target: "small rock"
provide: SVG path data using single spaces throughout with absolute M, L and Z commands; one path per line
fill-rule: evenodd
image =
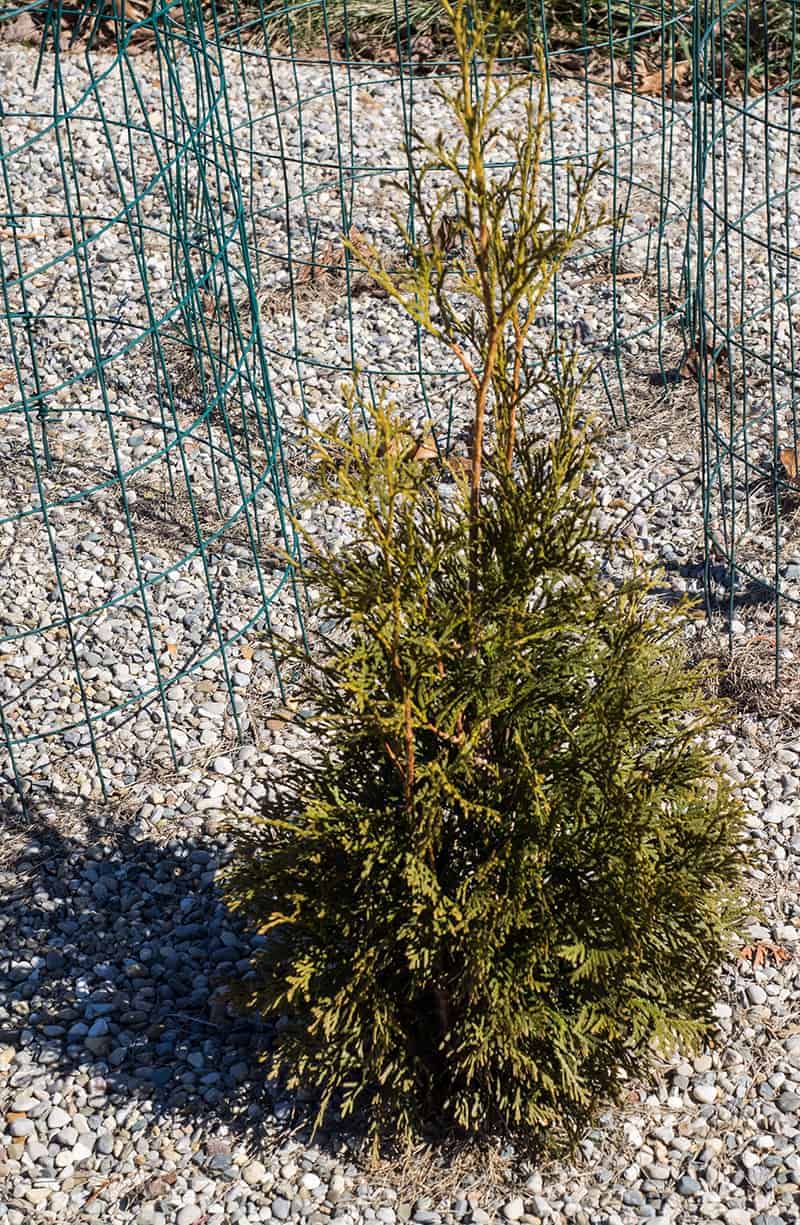
M 12 1112 L 17 1113 L 26 1113 L 30 1110 L 34 1109 L 41 1104 L 38 1099 L 27 1093 L 21 1093 L 14 1098 L 11 1105 Z
M 242 1169 L 242 1179 L 250 1186 L 255 1186 L 265 1181 L 268 1175 L 268 1171 L 261 1161 L 254 1160 Z
M 778 801 L 773 801 L 764 811 L 761 818 L 767 823 L 775 825 L 781 824 L 792 815 L 792 808 L 785 804 Z
M 525 1208 L 523 1200 L 518 1196 L 509 1200 L 503 1207 L 502 1211 L 506 1220 L 514 1222 L 519 1220 L 525 1213 Z
M 644 1195 L 637 1189 L 633 1188 L 625 1191 L 622 1197 L 622 1201 L 625 1206 L 640 1207 L 646 1203 Z
M 70 1153 L 70 1160 L 73 1165 L 76 1165 L 83 1161 L 87 1160 L 92 1156 L 93 1146 L 84 1141 L 80 1140 L 74 1146 Z

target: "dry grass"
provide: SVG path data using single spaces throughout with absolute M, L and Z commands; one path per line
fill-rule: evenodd
M 411 1141 L 394 1155 L 368 1158 L 365 1172 L 373 1184 L 390 1186 L 396 1191 L 399 1199 L 413 1202 L 423 1192 L 438 1204 L 464 1197 L 474 1207 L 480 1207 L 492 1214 L 508 1199 L 517 1177 L 508 1156 L 504 1156 L 498 1142 L 452 1139 L 446 1142 Z
M 757 726 L 766 742 L 762 745 L 766 755 L 778 740 L 797 731 L 800 726 L 800 632 L 794 627 L 785 627 L 782 632 L 782 644 L 789 647 L 796 658 L 782 661 L 780 681 L 775 683 L 775 626 L 765 621 L 763 633 L 751 633 L 737 640 L 732 652 L 725 641 L 726 631 L 721 622 L 698 624 L 696 642 L 692 655 L 695 660 L 706 660 L 709 664 L 709 683 L 712 694 L 729 704 L 735 715 L 737 733 L 751 735 Z M 763 620 L 770 614 L 765 607 Z

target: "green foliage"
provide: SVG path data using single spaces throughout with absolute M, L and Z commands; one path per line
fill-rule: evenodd
M 307 534 L 305 570 L 324 629 L 312 661 L 288 643 L 283 650 L 304 666 L 307 751 L 288 757 L 263 819 L 240 828 L 226 894 L 267 938 L 236 993 L 242 1006 L 285 1015 L 270 1070 L 319 1093 L 321 1116 L 334 1097 L 344 1112 L 362 1109 L 373 1127 L 408 1131 L 433 1118 L 469 1131 L 578 1134 L 598 1101 L 617 1096 L 621 1073 L 643 1069 L 652 1046 L 700 1041 L 711 1025 L 715 970 L 724 953 L 735 904 L 740 808 L 716 773 L 705 740 L 720 712 L 703 698 L 701 673 L 689 666 L 681 644 L 686 611 L 661 608 L 635 559 L 599 531 L 591 479 L 592 439 L 575 418 L 582 379 L 562 356 L 558 380 L 549 357 L 518 341 L 559 263 L 589 224 L 584 211 L 569 231 L 552 230 L 538 204 L 537 151 L 544 115 L 531 105 L 513 169 L 493 179 L 486 160 L 496 116 L 491 23 L 467 27 L 463 0 L 448 9 L 465 72 L 448 100 L 463 137 L 456 159 L 443 141 L 429 146 L 414 188 L 421 233 L 407 271 L 393 274 L 354 238 L 350 250 L 422 325 L 460 354 L 473 400 L 472 450 L 467 465 L 436 463 L 390 403 L 365 404 L 352 391 L 345 424 L 316 440 L 318 499 L 343 509 L 355 535 L 342 550 L 324 550 Z M 524 412 L 534 391 L 549 404 L 556 427 L 534 436 Z M 468 66 L 474 56 L 489 72 L 482 103 L 473 99 Z M 431 196 L 424 181 L 438 167 L 445 184 Z M 627 577 L 609 580 L 601 558 Z
M 542 200 L 542 157 L 547 121 L 543 89 L 536 95 L 530 74 L 498 72 L 506 42 L 507 14 L 498 4 L 487 4 L 479 14 L 461 0 L 441 0 L 458 69 L 453 87 L 437 85 L 437 92 L 450 113 L 454 130 L 428 140 L 413 132 L 409 147 L 416 229 L 415 238 L 398 222 L 408 256 L 406 271 L 388 268 L 379 251 L 359 235 L 344 244 L 377 284 L 433 339 L 448 346 L 463 369 L 473 396 L 470 517 L 473 542 L 479 529 L 478 512 L 486 435 L 491 411 L 496 436 L 495 462 L 511 466 L 520 413 L 527 399 L 546 378 L 549 353 L 531 361 L 530 330 L 564 260 L 577 244 L 602 225 L 606 217 L 587 218 L 587 196 L 598 167 L 574 182 L 574 201 L 569 222 L 556 229 Z M 481 64 L 481 87 L 476 89 L 475 70 Z M 492 161 L 502 141 L 505 153 Z M 544 76 L 544 59 L 539 54 L 539 72 Z M 519 113 L 508 112 L 513 101 Z
M 561 430 L 551 443 L 519 442 L 514 473 L 494 470 L 482 501 L 477 586 L 469 586 L 469 489 L 435 482 L 386 405 L 373 410 L 368 433 L 354 413 L 347 434 L 320 448 L 320 490 L 355 512 L 359 539 L 335 556 L 310 548 L 308 567 L 332 627 L 308 680 L 310 761 L 287 761 L 287 788 L 259 823 L 241 832 L 227 894 L 269 937 L 238 997 L 247 1006 L 288 1015 L 271 1070 L 320 1092 L 323 1107 L 339 1092 L 344 1111 L 363 1106 L 374 1123 L 410 1128 L 430 1116 L 464 1127 L 538 1132 L 560 1120 L 575 1134 L 599 1099 L 616 1096 L 619 1069 L 638 1071 L 654 1038 L 667 1046 L 702 1038 L 710 1026 L 715 969 L 724 951 L 737 864 L 738 808 L 716 776 L 702 738 L 715 716 L 680 648 L 680 622 L 649 599 L 647 582 L 639 572 L 617 586 L 604 581 L 596 559 L 600 545 L 585 477 L 591 454 L 587 438 L 575 430 L 567 398 Z

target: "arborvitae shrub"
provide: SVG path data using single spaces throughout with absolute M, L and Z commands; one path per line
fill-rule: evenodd
M 322 452 L 320 487 L 356 512 L 357 540 L 335 555 L 312 552 L 307 564 L 327 614 L 335 622 L 309 677 L 311 764 L 287 758 L 284 794 L 267 808 L 265 821 L 241 829 L 227 895 L 268 938 L 238 996 L 246 1006 L 290 1018 L 280 1035 L 272 1071 L 319 1090 L 323 1104 L 338 1091 L 346 1109 L 361 1104 L 374 1122 L 409 1128 L 432 1116 L 467 1129 L 539 1130 L 561 1120 L 575 1133 L 598 1100 L 616 1096 L 620 1068 L 632 1074 L 644 1067 L 653 1038 L 667 1046 L 702 1038 L 711 1024 L 716 969 L 724 953 L 737 860 L 738 809 L 717 774 L 703 737 L 716 716 L 681 645 L 681 616 L 658 606 L 641 571 L 614 586 L 602 577 L 597 553 L 612 546 L 598 535 L 584 478 L 591 450 L 567 411 L 557 438 L 541 445 L 518 444 L 514 472 L 493 471 L 482 502 L 476 583 L 470 583 L 469 488 L 432 483 L 426 466 L 400 445 L 390 409 L 373 411 L 374 430 L 362 433 L 353 418 L 350 433 Z
M 682 645 L 687 610 L 662 608 L 635 557 L 598 529 L 591 483 L 592 438 L 575 423 L 579 383 L 568 361 L 551 380 L 549 355 L 529 355 L 528 330 L 561 262 L 586 232 L 586 183 L 576 185 L 577 211 L 567 230 L 551 230 L 537 200 L 543 115 L 529 100 L 512 167 L 501 176 L 488 172 L 486 154 L 511 85 L 492 79 L 503 24 L 489 5 L 483 19 L 458 0 L 448 10 L 462 70 L 449 101 L 463 140 L 429 143 L 414 188 L 418 229 L 406 275 L 390 273 L 367 242 L 351 237 L 350 250 L 428 333 L 453 349 L 475 394 L 468 468 L 435 466 L 390 405 L 351 402 L 346 424 L 318 440 L 315 472 L 319 499 L 344 507 L 355 537 L 335 552 L 306 537 L 306 573 L 320 609 L 311 659 L 304 658 L 306 754 L 288 754 L 263 820 L 240 825 L 226 893 L 267 938 L 236 993 L 243 1006 L 282 1016 L 271 1072 L 319 1093 L 321 1113 L 335 1094 L 344 1111 L 362 1107 L 373 1126 L 409 1131 L 430 1118 L 466 1129 L 542 1134 L 559 1123 L 575 1136 L 598 1101 L 616 1097 L 622 1074 L 643 1070 L 652 1048 L 700 1041 L 711 1026 L 716 970 L 724 954 L 738 882 L 739 808 L 718 773 L 706 738 L 719 717 Z M 557 423 L 550 436 L 532 437 L 523 418 L 534 388 L 545 391 Z M 480 103 L 475 103 L 470 66 L 476 58 L 486 70 Z M 428 174 L 450 173 L 452 187 L 426 191 Z

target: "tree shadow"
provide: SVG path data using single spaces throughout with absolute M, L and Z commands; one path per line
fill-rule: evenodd
M 6 1086 L 14 1098 L 39 1083 L 46 1066 L 48 1083 L 80 1071 L 97 1097 L 116 1106 L 138 1099 L 152 1118 L 180 1113 L 215 1130 L 223 1123 L 250 1149 L 257 1149 L 265 1129 L 307 1133 L 312 1113 L 298 1095 L 288 1096 L 267 1080 L 261 1058 L 270 1049 L 275 1023 L 235 1013 L 225 1001 L 225 983 L 246 969 L 258 941 L 228 909 L 219 892 L 220 842 L 199 836 L 166 838 L 142 830 L 141 822 L 84 802 L 38 795 L 29 798 L 27 834 L 0 877 L 4 901 L 0 940 L 11 955 L 0 961 L 0 1044 L 27 1051 L 27 1062 L 12 1061 Z M 19 821 L 18 804 L 0 799 L 0 831 Z M 219 1173 L 230 1159 L 223 1145 L 208 1155 L 209 1165 Z

